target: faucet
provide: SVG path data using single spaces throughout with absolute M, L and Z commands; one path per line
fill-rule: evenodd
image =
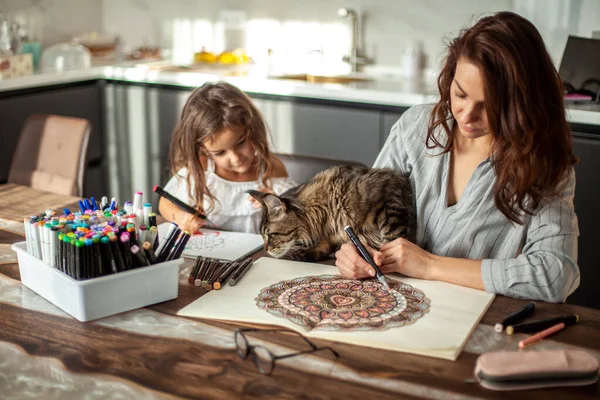
M 358 72 L 365 64 L 371 64 L 373 60 L 364 55 L 364 51 L 360 48 L 359 41 L 360 37 L 359 33 L 360 25 L 359 17 L 355 10 L 347 8 L 340 8 L 337 12 L 338 16 L 346 18 L 350 18 L 352 25 L 352 39 L 351 43 L 350 54 L 341 59 L 351 65 L 352 72 Z

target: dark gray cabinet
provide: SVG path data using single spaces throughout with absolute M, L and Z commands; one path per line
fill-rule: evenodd
M 580 161 L 575 167 L 576 174 L 575 209 L 578 218 L 580 234 L 579 241 L 578 261 L 581 275 L 580 286 L 567 301 L 571 303 L 600 309 L 600 296 L 598 296 L 598 286 L 600 282 L 600 214 L 598 204 L 600 197 L 600 136 L 595 137 L 590 134 L 573 132 L 574 150 Z
M 317 156 L 348 160 L 358 161 L 370 166 L 374 161 L 380 149 L 380 128 L 381 112 L 377 110 L 364 109 L 354 106 L 346 106 L 335 104 L 325 104 L 321 102 L 314 104 L 304 101 L 289 100 L 285 98 L 277 99 L 253 98 L 254 102 L 262 113 L 270 129 L 275 151 L 279 152 Z
M 327 157 L 361 162 L 368 166 L 372 165 L 380 150 L 379 141 L 379 111 L 346 108 L 337 106 L 302 104 L 294 104 L 290 117 L 293 130 L 283 133 L 292 135 L 293 147 L 293 153 Z
M 0 94 L 0 105 L 0 181 L 5 181 L 8 176 L 12 155 L 15 151 L 21 129 L 25 120 L 29 115 L 37 113 L 52 114 L 83 118 L 89 120 L 92 126 L 92 131 L 89 145 L 84 192 L 84 196 L 101 196 L 106 194 L 103 166 L 104 150 L 100 82 L 92 82 L 74 86 L 49 88 L 43 88 L 31 94 L 27 90 Z
M 108 169 L 108 180 L 111 194 L 124 201 L 133 198 L 134 191 L 143 191 L 145 201 L 151 202 L 157 208 L 158 196 L 153 194 L 152 189 L 155 184 L 164 185 L 169 177 L 169 148 L 173 131 L 179 119 L 181 111 L 191 91 L 183 89 L 145 86 L 116 83 L 107 83 L 105 91 L 104 113 L 105 119 L 105 144 Z

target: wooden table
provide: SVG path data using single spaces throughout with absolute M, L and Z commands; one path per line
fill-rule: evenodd
M 440 399 L 507 398 L 562 399 L 599 397 L 599 386 L 547 389 L 519 392 L 494 392 L 464 381 L 471 378 L 477 356 L 486 351 L 503 349 L 514 350 L 522 335 L 511 337 L 493 332 L 493 325 L 509 312 L 522 305 L 524 301 L 498 296 L 455 362 L 420 356 L 316 340 L 316 345 L 333 347 L 340 355 L 338 362 L 326 354 L 296 357 L 278 364 L 270 377 L 261 375 L 250 360 L 241 360 L 234 351 L 233 331 L 239 324 L 176 317 L 176 312 L 205 293 L 202 289 L 188 285 L 184 270 L 176 300 L 86 323 L 77 321 L 21 285 L 17 263 L 11 262 L 0 267 L 0 397 L 57 399 L 68 398 L 207 398 L 230 399 L 246 398 L 363 399 L 433 398 Z M 577 312 L 581 322 L 538 344 L 535 348 L 582 347 L 600 360 L 600 311 L 567 304 L 556 305 L 539 302 L 536 311 L 536 319 Z M 277 354 L 306 349 L 306 344 L 295 335 L 277 332 L 260 332 L 250 337 L 252 343 L 263 344 Z M 23 209 L 22 202 L 11 207 L 3 197 L 0 215 L 19 221 L 18 209 Z M 0 244 L 9 244 L 23 240 L 22 236 L 3 228 L 0 223 Z M 39 198 L 34 191 L 19 188 L 20 197 L 28 192 L 28 198 Z M 73 205 L 73 198 L 65 196 L 62 206 Z M 8 191 L 0 185 L 0 196 Z M 27 209 L 25 216 L 36 211 Z

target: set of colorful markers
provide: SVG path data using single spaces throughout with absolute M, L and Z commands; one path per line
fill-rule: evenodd
M 136 192 L 133 202 L 126 202 L 123 210 L 119 210 L 118 202 L 113 198 L 110 204 L 105 196 L 99 206 L 93 198 L 79 201 L 80 211 L 74 212 L 64 208 L 64 214 L 60 215 L 52 209 L 24 220 L 28 252 L 61 271 L 78 280 L 98 277 L 149 265 L 159 262 L 179 258 L 183 249 L 176 252 L 174 248 L 165 246 L 160 254 L 156 251 L 160 243 L 156 223 L 156 214 L 152 212 L 151 203 L 142 204 L 142 192 Z M 132 213 L 137 206 L 138 213 Z
M 254 260 L 251 258 L 247 258 L 240 262 L 232 261 L 223 261 L 219 259 L 199 256 L 191 270 L 188 277 L 188 282 L 196 286 L 200 286 L 207 290 L 220 289 L 229 282 L 229 286 L 234 286 L 244 275 L 251 266 Z

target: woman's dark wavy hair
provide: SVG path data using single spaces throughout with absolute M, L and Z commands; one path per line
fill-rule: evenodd
M 451 100 L 450 89 L 456 70 L 458 59 L 463 58 L 478 67 L 483 77 L 485 105 L 490 131 L 494 138 L 491 158 L 497 177 L 494 189 L 494 198 L 497 208 L 510 220 L 519 224 L 523 223 L 520 217 L 523 213 L 533 214 L 544 200 L 558 195 L 577 159 L 574 155 L 569 128 L 565 115 L 562 81 L 553 64 L 540 34 L 531 22 L 515 13 L 501 12 L 481 19 L 472 27 L 464 30 L 448 44 L 448 52 L 438 79 L 438 87 L 441 98 L 434 108 L 428 125 L 427 148 L 441 147 L 444 153 L 453 149 L 453 139 L 448 121 L 451 114 L 450 104 Z M 436 137 L 436 128 L 442 126 L 449 140 L 441 140 Z
M 187 181 L 190 199 L 195 199 L 195 207 L 200 211 L 208 212 L 202 209 L 203 199 L 205 195 L 209 198 L 212 208 L 216 199 L 206 185 L 205 172 L 200 161 L 200 155 L 207 156 L 203 142 L 208 139 L 214 134 L 225 128 L 233 130 L 244 130 L 250 142 L 256 151 L 256 159 L 264 165 L 263 183 L 266 187 L 270 187 L 270 178 L 273 174 L 276 158 L 269 148 L 267 128 L 262 115 L 247 95 L 235 86 L 224 82 L 206 83 L 192 92 L 187 101 L 181 114 L 181 118 L 174 131 L 170 147 L 171 175 L 176 174 L 178 170 L 184 167 L 188 170 Z M 255 167 L 260 168 L 260 164 Z

